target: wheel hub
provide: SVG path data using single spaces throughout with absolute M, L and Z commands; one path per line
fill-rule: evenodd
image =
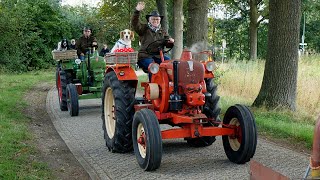
M 233 120 L 232 118 L 229 124 L 233 126 L 234 126 L 235 130 L 235 135 L 233 135 L 228 137 L 230 144 L 231 148 L 235 151 L 239 150 L 241 144 L 242 138 L 242 134 L 240 124 L 238 119 L 237 118 L 233 118 Z
M 139 152 L 142 158 L 145 158 L 146 156 L 146 137 L 143 125 L 141 123 L 138 125 L 137 132 L 137 138 L 138 138 L 137 140 Z

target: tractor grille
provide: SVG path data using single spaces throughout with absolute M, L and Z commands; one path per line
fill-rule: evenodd
M 179 79 L 179 83 L 184 84 L 197 84 L 204 80 L 204 67 L 202 63 L 195 61 L 191 61 L 191 63 L 188 63 L 188 61 L 180 61 L 178 68 L 179 74 L 178 73 Z

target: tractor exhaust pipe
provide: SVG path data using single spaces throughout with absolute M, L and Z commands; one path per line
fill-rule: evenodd
M 87 69 L 88 74 L 87 81 L 89 86 L 92 86 L 93 84 L 92 78 L 91 67 L 91 61 L 90 56 L 92 53 L 91 54 L 92 49 L 90 47 L 89 50 L 86 52 L 88 52 L 88 56 Z
M 169 98 L 170 98 L 169 103 L 169 109 L 173 111 L 181 110 L 182 108 L 182 100 L 180 94 L 179 96 L 178 81 L 178 70 L 179 72 L 178 66 L 179 62 L 177 61 L 173 61 L 173 67 L 174 79 L 173 86 L 174 84 L 174 89 L 173 94 L 171 94 Z
M 312 178 L 320 178 L 320 115 L 317 120 L 317 122 L 315 126 L 314 132 L 313 143 L 312 153 L 310 162 L 311 174 Z
M 173 63 L 173 67 L 174 79 L 174 94 L 177 95 L 178 93 L 178 61 L 174 61 Z

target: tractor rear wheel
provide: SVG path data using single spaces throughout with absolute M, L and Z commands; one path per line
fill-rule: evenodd
M 136 112 L 134 116 L 132 128 L 132 133 L 134 152 L 136 156 L 139 166 L 143 169 L 147 171 L 151 171 L 156 169 L 160 167 L 162 156 L 162 140 L 160 128 L 158 120 L 154 112 L 149 109 L 143 109 Z
M 221 110 L 218 104 L 220 98 L 217 94 L 217 85 L 214 84 L 213 79 L 206 79 L 206 82 L 207 92 L 211 94 L 211 96 L 205 98 L 205 104 L 202 109 L 203 109 L 203 113 L 209 118 L 213 118 L 216 122 L 220 122 L 220 118 L 219 115 Z M 205 136 L 207 137 L 193 138 L 189 138 L 188 137 L 187 142 L 190 146 L 197 147 L 203 147 L 212 145 L 215 141 L 216 140 L 215 136 Z M 213 124 L 212 122 L 208 122 L 208 124 L 204 124 L 204 127 L 214 126 L 218 126 L 220 124 Z
M 67 102 L 66 89 L 68 83 L 67 76 L 66 72 L 64 70 L 60 70 L 57 75 L 56 82 L 58 92 L 59 102 L 60 109 L 63 111 L 67 111 L 68 110 L 67 106 Z
M 67 105 L 69 113 L 72 116 L 78 116 L 79 112 L 79 106 L 78 97 L 78 93 L 75 85 L 73 84 L 68 84 L 67 87 Z
M 230 161 L 238 164 L 242 164 L 248 162 L 252 158 L 255 153 L 257 142 L 257 135 L 255 121 L 253 116 L 250 110 L 246 106 L 237 104 L 237 105 L 229 107 L 225 115 L 223 120 L 223 124 L 235 126 L 236 130 L 236 134 L 232 136 L 222 136 L 223 144 L 224 149 L 227 156 Z
M 104 81 L 102 93 L 102 121 L 103 125 L 104 137 L 106 145 L 110 151 L 122 153 L 132 151 L 132 121 L 134 113 L 135 95 L 135 89 L 130 83 L 126 81 L 119 81 L 116 75 L 113 71 L 106 74 Z
M 58 84 L 59 72 L 61 69 L 61 64 L 59 60 L 56 68 L 56 87 L 58 90 Z

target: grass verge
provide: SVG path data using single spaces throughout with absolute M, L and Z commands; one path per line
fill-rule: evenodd
M 299 60 L 298 74 L 297 95 L 296 103 L 298 108 L 295 112 L 274 110 L 270 111 L 262 108 L 250 108 L 253 110 L 255 117 L 259 134 L 263 134 L 273 138 L 285 140 L 293 144 L 296 143 L 303 144 L 306 148 L 310 149 L 312 146 L 314 126 L 320 112 L 320 91 L 318 90 L 320 86 L 320 56 L 311 56 Z M 220 65 L 217 73 L 218 93 L 221 97 L 222 112 L 225 112 L 228 107 L 235 104 L 244 104 L 250 106 L 258 95 L 262 81 L 265 61 L 261 60 L 255 61 L 244 61 L 240 62 L 232 61 Z
M 53 81 L 54 79 L 53 71 L 41 71 L 37 72 L 33 72 L 20 74 L 0 73 L 0 113 L 0 179 L 52 179 L 52 175 L 46 164 L 38 161 L 34 159 L 34 156 L 37 152 L 33 146 L 28 143 L 28 141 L 32 140 L 32 134 L 28 130 L 28 123 L 31 121 L 21 112 L 26 106 L 26 102 L 22 101 L 26 92 L 37 83 Z

